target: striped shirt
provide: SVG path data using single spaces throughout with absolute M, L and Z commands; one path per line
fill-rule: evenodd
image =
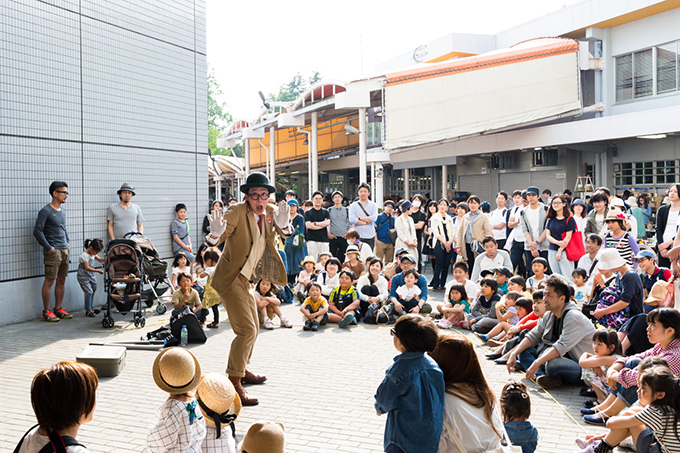
M 634 238 L 627 232 L 622 236 L 615 239 L 610 231 L 605 235 L 604 242 L 605 248 L 612 248 L 616 249 L 629 266 L 633 265 L 632 257 L 639 252 L 639 248 Z
M 657 406 L 648 406 L 634 416 L 652 430 L 655 437 L 661 447 L 662 453 L 680 453 L 680 440 L 676 437 L 673 422 L 675 414 L 671 409 L 665 410 Z M 680 428 L 677 430 L 680 432 Z

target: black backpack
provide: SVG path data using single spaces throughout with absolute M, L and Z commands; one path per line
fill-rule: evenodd
M 85 448 L 85 446 L 76 441 L 77 440 L 70 436 L 61 436 L 51 428 L 48 431 L 48 435 L 51 441 L 43 447 L 38 453 L 66 453 L 66 447 L 79 445 Z M 21 439 L 19 443 L 15 448 L 14 453 L 18 453 L 27 435 L 37 427 L 40 425 L 36 424 L 27 431 Z
M 202 328 L 198 319 L 188 306 L 183 307 L 181 312 L 171 318 L 170 325 L 171 331 L 173 336 L 178 339 L 181 339 L 181 334 L 182 326 L 185 324 L 188 332 L 188 343 L 204 343 L 208 340 Z

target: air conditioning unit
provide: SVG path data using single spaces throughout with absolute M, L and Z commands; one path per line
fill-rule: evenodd
M 487 168 L 494 169 L 514 169 L 514 156 L 510 153 L 505 154 L 493 154 L 488 161 Z
M 540 150 L 535 150 L 532 154 L 532 166 L 535 167 L 558 166 L 558 153 L 557 149 L 542 149 Z

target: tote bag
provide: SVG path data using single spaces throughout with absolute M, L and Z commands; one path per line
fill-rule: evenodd
M 578 229 L 578 225 L 576 227 L 565 250 L 567 259 L 573 262 L 580 260 L 585 254 L 584 242 L 582 234 Z M 566 236 L 566 232 L 562 234 L 562 240 Z M 571 216 L 567 219 L 567 223 L 571 217 Z

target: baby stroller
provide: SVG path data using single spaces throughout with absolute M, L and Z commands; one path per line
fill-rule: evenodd
M 137 232 L 130 232 L 125 235 L 125 239 L 129 238 L 136 242 L 140 247 L 143 253 L 144 283 L 148 284 L 150 288 L 142 290 L 142 296 L 148 308 L 152 306 L 155 301 L 159 301 L 155 311 L 159 314 L 165 313 L 167 309 L 163 302 L 162 296 L 170 288 L 170 282 L 167 277 L 167 262 L 161 259 L 159 253 L 154 247 L 150 239 Z
M 142 263 L 143 255 L 140 247 L 135 241 L 128 239 L 111 240 L 107 246 L 104 268 L 105 269 L 104 280 L 107 296 L 107 306 L 102 323 L 104 328 L 114 327 L 114 321 L 111 315 L 111 306 L 114 305 L 118 311 L 125 314 L 129 312 L 133 313 L 135 327 L 145 327 L 145 319 L 142 314 L 141 299 L 141 285 L 144 275 L 144 271 Z

